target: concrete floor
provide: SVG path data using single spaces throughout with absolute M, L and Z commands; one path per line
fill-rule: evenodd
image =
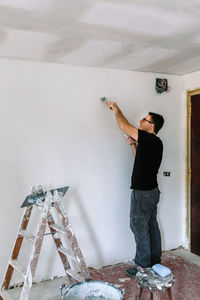
M 176 280 L 172 288 L 174 300 L 200 300 L 200 257 L 182 249 L 177 249 L 177 250 L 165 253 L 162 258 L 162 264 L 170 268 L 172 271 Z M 135 300 L 136 281 L 132 278 L 127 277 L 124 272 L 126 268 L 133 264 L 131 263 L 123 263 L 92 271 L 91 275 L 93 280 L 101 280 L 113 284 L 120 289 L 124 288 L 125 290 L 124 300 Z M 40 283 L 33 285 L 31 291 L 30 300 L 60 300 L 61 298 L 59 294 L 59 288 L 65 281 L 65 277 L 56 279 Z M 17 288 L 8 291 L 14 300 L 19 298 L 21 288 Z M 146 300 L 149 299 L 149 291 L 143 293 L 142 300 Z M 168 296 L 166 292 L 162 292 L 161 300 L 168 300 Z

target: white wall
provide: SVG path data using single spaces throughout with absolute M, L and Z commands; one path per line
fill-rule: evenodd
M 53 188 L 69 185 L 70 189 L 64 203 L 88 266 L 96 267 L 131 260 L 135 253 L 135 244 L 133 236 L 129 228 L 130 182 L 133 160 L 131 151 L 118 127 L 113 113 L 100 103 L 99 98 L 105 96 L 117 101 L 128 120 L 135 125 L 139 125 L 139 120 L 151 110 L 163 114 L 166 123 L 160 133 L 164 146 L 164 157 L 159 176 L 160 188 L 162 193 L 159 208 L 159 219 L 162 236 L 163 250 L 174 249 L 185 242 L 185 224 L 184 141 L 184 104 L 182 100 L 182 79 L 178 76 L 158 75 L 168 78 L 171 89 L 169 93 L 157 94 L 154 88 L 156 74 L 81 67 L 0 59 L 0 89 L 1 93 L 0 128 L 1 143 L 0 162 L 1 205 L 0 218 L 1 249 L 0 254 L 0 275 L 2 279 L 23 212 L 20 206 L 33 185 L 42 185 L 46 188 Z M 37 280 L 64 273 L 49 235 L 45 240 L 36 275 Z M 171 171 L 171 177 L 163 177 L 163 171 Z
M 193 90 L 197 88 L 200 88 L 200 71 L 196 72 L 194 72 L 183 76 L 184 87 L 184 91 L 185 93 L 187 89 Z

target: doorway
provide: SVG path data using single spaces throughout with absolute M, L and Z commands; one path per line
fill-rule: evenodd
M 195 254 L 200 255 L 200 196 L 200 88 L 192 91 L 188 91 L 187 96 L 187 159 L 187 201 L 188 205 L 187 210 L 187 220 L 188 236 L 190 239 L 190 248 L 191 252 Z

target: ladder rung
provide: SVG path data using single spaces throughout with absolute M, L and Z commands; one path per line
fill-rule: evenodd
M 65 233 L 65 230 L 63 226 L 60 226 L 55 224 L 51 224 L 50 227 L 55 230 L 62 233 Z
M 35 236 L 34 235 L 29 233 L 25 230 L 20 230 L 19 233 L 19 235 L 24 237 L 29 241 L 32 243 L 34 243 L 35 240 Z
M 73 270 L 72 269 L 68 269 L 66 270 L 67 274 L 68 274 L 75 279 L 80 282 L 85 281 L 85 278 Z
M 76 259 L 73 253 L 74 252 L 71 252 L 67 249 L 63 247 L 59 247 L 61 248 L 58 248 L 58 251 L 62 253 L 68 257 L 76 261 Z
M 18 274 L 19 272 L 21 276 L 25 279 L 26 275 L 25 269 L 16 261 L 18 260 L 10 260 L 9 264 L 17 271 L 18 271 Z
M 9 293 L 4 290 L 2 291 L 0 291 L 0 295 L 3 299 L 4 300 L 13 300 L 13 299 L 9 294 Z

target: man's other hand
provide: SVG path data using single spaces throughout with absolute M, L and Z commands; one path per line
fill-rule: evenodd
M 127 137 L 126 140 L 129 145 L 131 145 L 136 144 L 136 140 L 131 137 Z
M 106 106 L 115 112 L 117 109 L 117 104 L 115 102 L 111 101 L 107 101 L 106 105 L 108 105 Z

